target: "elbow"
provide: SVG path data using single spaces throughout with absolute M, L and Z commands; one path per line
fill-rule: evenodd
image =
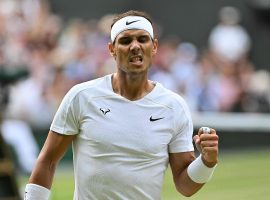
M 189 186 L 183 187 L 184 186 L 180 187 L 177 187 L 177 191 L 182 195 L 186 197 L 190 197 L 192 196 L 199 191 L 202 186 L 201 184 L 199 187 L 187 187 Z
M 192 195 L 196 193 L 183 193 L 182 195 L 186 197 L 189 197 L 194 196 Z
M 196 192 L 186 191 L 179 191 L 178 189 L 179 193 L 180 193 L 184 196 L 186 197 L 190 197 L 194 195 Z

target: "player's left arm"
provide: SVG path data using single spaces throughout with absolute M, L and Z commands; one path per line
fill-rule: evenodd
M 214 129 L 210 129 L 210 134 L 204 134 L 202 129 L 200 129 L 197 135 L 194 136 L 193 139 L 198 150 L 201 153 L 199 157 L 195 158 L 194 151 L 190 152 L 172 153 L 169 154 L 169 160 L 173 176 L 174 181 L 176 188 L 179 192 L 185 196 L 191 196 L 201 189 L 202 187 L 211 177 L 215 167 L 218 161 L 218 137 Z

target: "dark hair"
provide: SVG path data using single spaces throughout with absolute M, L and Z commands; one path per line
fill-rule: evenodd
M 140 16 L 146 18 L 152 25 L 152 20 L 149 14 L 146 13 L 146 12 L 134 10 L 129 10 L 129 11 L 122 13 L 121 13 L 117 15 L 113 18 L 113 23 L 112 21 L 111 27 L 111 29 L 113 25 L 119 20 L 125 17 L 130 16 Z

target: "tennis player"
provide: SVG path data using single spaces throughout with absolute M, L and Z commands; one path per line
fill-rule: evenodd
M 74 200 L 157 200 L 161 198 L 161 191 L 164 173 L 170 163 L 175 185 L 178 191 L 185 196 L 190 196 L 197 192 L 206 182 L 210 180 L 218 161 L 218 136 L 213 128 L 201 128 L 193 138 L 197 147 L 201 154 L 196 159 L 192 142 L 193 126 L 191 117 L 188 107 L 181 97 L 165 88 L 159 83 L 148 80 L 148 71 L 151 66 L 153 56 L 157 53 L 158 41 L 155 37 L 151 20 L 146 13 L 138 11 L 129 11 L 116 16 L 111 27 L 111 41 L 108 45 L 110 54 L 114 57 L 117 64 L 117 72 L 98 79 L 76 85 L 65 96 L 52 122 L 48 136 L 40 154 L 25 190 L 25 200 L 48 200 L 55 170 L 59 161 L 62 157 L 71 143 L 73 148 L 73 158 L 75 182 Z

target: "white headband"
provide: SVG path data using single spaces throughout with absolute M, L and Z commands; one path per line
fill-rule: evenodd
M 147 31 L 150 35 L 153 40 L 154 37 L 152 24 L 145 18 L 140 16 L 128 16 L 119 20 L 112 26 L 111 33 L 111 40 L 113 43 L 118 34 L 126 30 L 135 29 L 141 29 Z

